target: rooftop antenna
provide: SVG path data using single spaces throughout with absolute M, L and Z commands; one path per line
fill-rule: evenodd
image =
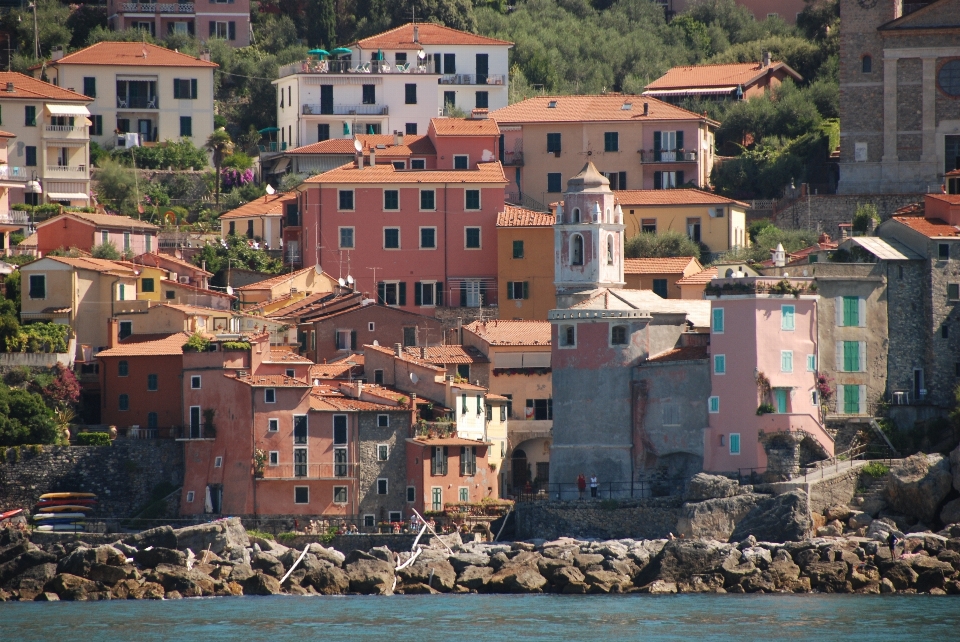
M 367 267 L 367 269 L 369 269 L 373 271 L 374 291 L 376 291 L 377 285 L 376 274 L 377 270 L 381 269 L 383 268 L 375 267 Z

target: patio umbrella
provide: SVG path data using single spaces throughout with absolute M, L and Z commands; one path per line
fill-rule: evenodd
M 384 55 L 382 51 L 379 48 L 375 59 L 379 61 L 383 61 L 384 59 Z
M 323 49 L 315 48 L 317 49 L 312 49 L 308 51 L 308 55 L 325 56 L 329 56 L 330 53 Z
M 340 47 L 333 49 L 330 53 L 333 55 L 347 55 L 352 54 L 352 50 L 344 47 Z
M 262 134 L 275 133 L 279 131 L 279 128 L 275 127 L 268 127 L 258 130 L 258 133 Z

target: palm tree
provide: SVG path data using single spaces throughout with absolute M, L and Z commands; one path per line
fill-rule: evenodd
M 218 210 L 220 204 L 221 166 L 224 158 L 232 153 L 234 148 L 234 144 L 225 129 L 222 127 L 215 130 L 208 138 L 205 144 L 205 148 L 212 153 L 215 170 L 215 185 L 216 205 Z

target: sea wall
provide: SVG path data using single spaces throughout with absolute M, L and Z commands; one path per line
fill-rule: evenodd
M 517 539 L 541 538 L 552 539 L 565 536 L 607 539 L 631 538 L 646 539 L 664 538 L 675 531 L 681 512 L 682 498 L 677 497 L 596 501 L 541 501 L 517 503 L 515 510 Z
M 172 441 L 146 440 L 116 440 L 109 446 L 22 446 L 18 448 L 0 448 L 0 493 L 4 507 L 32 508 L 42 494 L 53 492 L 89 492 L 97 494 L 99 502 L 91 517 L 95 519 L 125 518 L 133 516 L 148 504 L 155 489 L 162 484 L 177 486 L 182 484 L 184 466 L 182 445 Z

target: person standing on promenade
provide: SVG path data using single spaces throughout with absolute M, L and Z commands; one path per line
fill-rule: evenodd
M 583 500 L 586 487 L 586 480 L 584 474 L 580 473 L 577 479 L 577 486 L 579 494 L 579 500 Z
M 595 473 L 591 476 L 590 480 L 591 498 L 598 498 L 598 481 Z

